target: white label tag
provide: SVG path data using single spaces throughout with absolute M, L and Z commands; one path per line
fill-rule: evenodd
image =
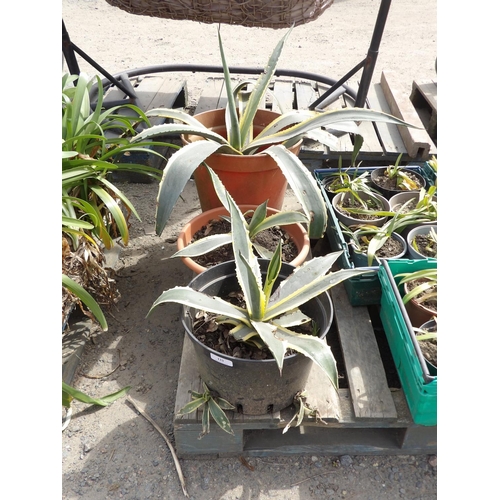
M 218 356 L 212 353 L 210 353 L 210 357 L 215 361 L 224 365 L 232 367 L 233 366 L 233 362 L 231 361 Z

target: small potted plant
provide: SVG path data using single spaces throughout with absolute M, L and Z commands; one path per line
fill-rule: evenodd
M 194 174 L 202 211 L 221 205 L 204 164 L 209 166 L 216 172 L 238 205 L 258 205 L 267 200 L 270 207 L 281 209 L 287 184 L 291 187 L 309 218 L 309 237 L 322 238 L 326 227 L 326 210 L 318 187 L 312 175 L 293 152 L 298 153 L 303 137 L 307 137 L 335 148 L 337 138 L 322 127 L 357 133 L 357 122 L 364 121 L 389 123 L 406 126 L 413 126 L 382 112 L 360 108 L 354 108 L 320 112 L 309 110 L 293 110 L 280 115 L 258 108 L 275 73 L 280 54 L 289 32 L 278 43 L 267 64 L 265 69 L 256 82 L 243 81 L 234 86 L 226 61 L 219 31 L 219 44 L 227 94 L 227 107 L 192 116 L 183 111 L 161 108 L 148 111 L 146 115 L 166 118 L 182 123 L 168 123 L 152 127 L 140 133 L 138 140 L 169 134 L 181 134 L 186 145 L 170 157 L 167 163 L 159 190 L 156 223 L 156 234 L 161 234 L 170 216 L 172 209 L 189 179 Z
M 280 211 L 270 208 L 265 201 L 257 207 L 249 206 L 243 206 L 239 207 L 244 214 L 254 251 L 262 258 L 270 259 L 277 245 L 277 240 L 282 239 L 283 260 L 294 266 L 299 266 L 308 258 L 310 251 L 310 242 L 307 232 L 302 224 L 308 224 L 308 219 L 304 214 L 294 211 Z M 171 257 L 181 257 L 186 266 L 198 274 L 206 270 L 207 266 L 201 264 L 209 261 L 211 266 L 227 260 L 234 260 L 231 243 L 232 239 L 229 214 L 225 207 L 217 207 L 198 215 L 186 224 L 178 236 L 177 245 L 178 251 Z M 222 232 L 216 231 L 219 225 L 228 230 Z M 194 239 L 201 233 L 206 236 Z M 208 234 L 212 230 L 217 234 Z
M 410 256 L 414 259 L 437 258 L 437 225 L 420 225 L 410 231 L 407 236 L 407 243 Z
M 381 192 L 388 200 L 397 193 L 418 191 L 422 188 L 426 188 L 426 182 L 423 176 L 416 172 L 399 165 L 402 155 L 401 153 L 394 164 L 386 167 L 375 168 L 371 173 L 371 180 L 377 190 Z
M 399 284 L 404 286 L 404 293 L 402 301 L 406 308 L 409 317 L 413 326 L 418 327 L 431 319 L 437 315 L 437 288 L 438 284 L 437 275 L 437 268 L 427 268 L 416 271 L 407 273 L 396 274 L 394 278 L 400 278 Z
M 351 270 L 329 271 L 341 252 L 336 252 L 310 260 L 297 269 L 282 263 L 279 246 L 270 260 L 258 259 L 253 251 L 246 222 L 242 213 L 215 173 L 209 169 L 216 191 L 231 215 L 232 241 L 235 260 L 215 266 L 195 277 L 188 286 L 180 286 L 163 292 L 153 304 L 148 315 L 160 304 L 171 302 L 183 304 L 182 321 L 187 334 L 195 349 L 200 376 L 208 388 L 243 413 L 262 414 L 268 411 L 281 409 L 291 404 L 295 395 L 303 389 L 312 361 L 319 365 L 334 386 L 338 388 L 338 378 L 335 359 L 324 338 L 333 319 L 332 305 L 327 290 L 350 277 L 363 274 L 363 270 Z M 215 339 L 209 332 L 216 332 Z
M 438 338 L 437 325 L 437 317 L 435 317 L 426 322 L 418 328 L 414 328 L 415 334 L 421 350 L 422 354 L 429 365 L 431 370 L 435 373 L 437 373 L 437 342 Z

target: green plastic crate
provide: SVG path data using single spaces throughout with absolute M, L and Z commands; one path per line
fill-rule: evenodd
M 437 371 L 431 374 L 418 346 L 409 317 L 402 302 L 401 292 L 394 276 L 401 273 L 406 273 L 428 268 L 437 268 L 437 261 L 433 259 L 411 260 L 400 259 L 396 260 L 383 260 L 379 270 L 379 276 L 382 289 L 380 315 L 383 326 L 407 401 L 413 419 L 416 424 L 427 426 L 437 425 Z
M 336 216 L 333 210 L 331 200 L 323 184 L 323 180 L 333 172 L 337 171 L 337 169 L 315 169 L 314 174 L 319 187 L 326 204 L 328 220 L 326 232 L 332 251 L 343 251 L 341 258 L 337 262 L 340 267 L 344 269 L 350 269 L 355 267 L 351 259 L 348 247 L 341 230 Z M 358 306 L 379 305 L 381 300 L 382 290 L 378 274 L 379 266 L 373 266 L 365 268 L 370 271 L 361 276 L 348 279 L 343 282 L 350 302 L 352 306 Z M 416 171 L 424 177 L 428 185 L 433 185 L 435 182 L 435 175 L 432 169 L 426 161 L 422 163 L 410 164 L 405 167 Z M 343 171 L 352 172 L 357 172 L 359 176 L 366 171 L 369 172 L 380 167 L 364 167 L 354 168 L 342 168 Z

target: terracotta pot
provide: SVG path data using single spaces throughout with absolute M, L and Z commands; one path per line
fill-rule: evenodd
M 273 159 L 269 155 L 262 153 L 251 155 L 236 155 L 216 153 L 208 157 L 205 162 L 215 171 L 228 191 L 238 205 L 258 205 L 267 200 L 270 207 L 278 209 L 282 208 L 287 187 L 287 181 L 281 170 Z M 209 173 L 204 166 L 200 166 L 194 173 L 194 177 L 202 211 L 206 211 L 222 205 L 213 187 Z M 226 137 L 225 116 L 225 109 L 215 109 L 198 114 L 194 117 L 204 125 L 222 136 Z M 265 110 L 258 110 L 254 122 L 254 137 L 270 123 L 280 115 L 277 113 Z M 185 144 L 196 140 L 205 140 L 197 136 L 189 135 L 181 137 Z M 295 154 L 299 153 L 301 142 L 289 150 Z
M 195 233 L 213 219 L 219 219 L 219 215 L 229 215 L 227 210 L 223 207 L 217 207 L 208 211 L 202 213 L 195 217 L 185 225 L 178 237 L 177 242 L 177 249 L 180 250 L 186 247 L 192 240 Z M 310 253 L 310 242 L 307 231 L 300 223 L 283 226 L 283 230 L 289 234 L 297 247 L 299 253 L 295 259 L 288 264 L 296 267 L 302 264 L 308 257 Z M 193 259 L 186 257 L 182 257 L 184 264 L 198 275 L 208 269 L 196 263 Z M 238 207 L 243 213 L 256 208 L 256 205 L 243 205 Z M 268 206 L 267 211 L 268 216 L 280 211 Z
M 405 306 L 407 313 L 412 325 L 418 328 L 423 324 L 437 316 L 437 312 L 423 305 L 416 302 L 415 299 L 411 299 Z M 405 294 L 409 292 L 408 284 L 406 282 L 404 285 L 404 292 Z

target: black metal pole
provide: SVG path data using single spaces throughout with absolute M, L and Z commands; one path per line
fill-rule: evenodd
M 65 25 L 64 21 L 62 21 L 62 51 L 69 69 L 70 74 L 75 75 L 80 74 L 79 66 L 73 49 L 73 45 L 71 41 Z
M 371 42 L 366 59 L 356 98 L 355 107 L 364 107 L 378 55 L 380 44 L 391 3 L 391 0 L 381 0 L 379 11 L 373 33 Z

